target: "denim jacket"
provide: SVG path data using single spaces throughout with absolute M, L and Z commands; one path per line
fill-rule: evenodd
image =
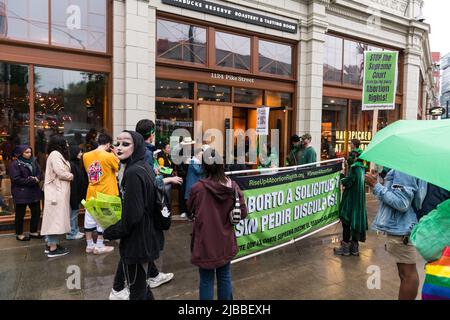
M 378 183 L 373 190 L 373 192 L 380 202 L 379 210 L 373 222 L 372 227 L 373 230 L 385 232 L 390 235 L 400 236 L 409 235 L 412 229 L 417 222 L 417 216 L 412 204 L 416 196 L 421 193 L 417 191 L 421 188 L 420 180 L 395 170 L 391 170 L 386 176 L 384 186 Z M 398 185 L 398 188 L 392 188 L 393 185 Z

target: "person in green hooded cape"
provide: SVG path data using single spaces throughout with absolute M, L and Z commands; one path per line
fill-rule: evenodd
M 340 209 L 340 218 L 343 228 L 343 239 L 340 247 L 334 249 L 334 254 L 339 255 L 348 256 L 352 255 L 359 256 L 359 242 L 365 242 L 366 238 L 366 231 L 368 228 L 365 191 L 365 173 L 367 168 L 363 160 L 358 158 L 362 152 L 358 144 L 359 140 L 354 140 L 351 145 L 358 146 L 353 149 L 348 160 L 349 166 L 349 171 L 348 176 L 342 179 L 341 182 L 345 189 L 343 193 Z

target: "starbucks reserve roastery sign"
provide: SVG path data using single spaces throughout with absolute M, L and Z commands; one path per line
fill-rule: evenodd
M 206 1 L 196 0 L 162 0 L 162 3 L 192 10 L 213 15 L 246 23 L 257 25 L 282 31 L 297 34 L 297 24 L 261 15 L 251 12 L 233 8 Z

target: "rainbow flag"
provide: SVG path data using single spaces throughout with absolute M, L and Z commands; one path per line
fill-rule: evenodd
M 435 262 L 426 264 L 426 276 L 424 284 L 422 291 L 422 300 L 450 300 L 450 247 L 446 247 L 444 250 L 441 258 Z

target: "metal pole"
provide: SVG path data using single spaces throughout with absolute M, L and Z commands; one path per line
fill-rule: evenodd
M 448 119 L 450 117 L 449 112 L 449 100 L 447 100 L 446 105 L 446 119 Z

